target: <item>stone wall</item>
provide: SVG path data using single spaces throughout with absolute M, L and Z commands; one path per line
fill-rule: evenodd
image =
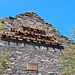
M 51 25 L 52 24 L 47 23 L 40 17 L 36 14 L 32 12 L 28 12 L 21 14 L 15 16 L 17 17 L 13 18 L 5 18 L 2 23 L 5 24 L 6 24 L 6 28 L 2 29 L 0 32 L 0 33 L 7 32 L 10 34 L 16 34 L 13 32 L 11 32 L 9 28 L 11 27 L 17 30 L 27 31 L 23 29 L 20 25 L 23 23 L 25 25 L 35 27 L 37 26 L 37 28 L 44 28 L 45 32 L 46 33 L 42 33 L 50 36 L 51 35 L 55 35 L 56 40 L 59 42 L 63 43 L 64 44 L 60 46 L 51 44 L 42 44 L 42 43 L 27 41 L 19 39 L 21 40 L 19 40 L 11 38 L 5 38 L 0 36 L 0 49 L 1 55 L 5 55 L 7 51 L 11 51 L 9 61 L 6 63 L 9 64 L 9 68 L 5 70 L 5 73 L 8 75 L 59 75 L 62 69 L 63 64 L 59 63 L 60 57 L 56 55 L 56 52 L 58 52 L 62 50 L 64 50 L 64 48 L 70 47 L 73 43 L 73 41 L 72 41 L 66 37 L 60 34 L 60 32 Z M 27 63 L 38 63 L 38 73 L 34 71 L 27 71 Z M 37 33 L 36 30 L 35 33 Z M 29 31 L 31 30 L 26 30 Z M 54 40 L 53 38 L 52 40 Z

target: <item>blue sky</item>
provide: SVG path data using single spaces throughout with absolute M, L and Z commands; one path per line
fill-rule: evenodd
M 18 14 L 23 13 L 28 11 L 32 11 L 36 13 L 45 20 L 45 21 L 50 23 L 61 32 L 61 34 L 66 36 L 66 35 L 70 33 L 70 31 L 66 28 L 69 28 L 69 25 L 71 25 L 75 24 L 75 0 L 1 0 L 0 3 L 0 17 L 5 17 L 12 16 L 14 17 Z

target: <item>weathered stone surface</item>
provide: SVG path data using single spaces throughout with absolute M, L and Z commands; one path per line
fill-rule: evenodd
M 5 45 L 2 43 L 0 43 L 0 47 L 4 47 Z
M 20 26 L 23 22 L 24 25 L 35 27 L 37 26 L 37 28 L 44 28 L 45 32 L 46 33 L 42 33 L 50 36 L 51 35 L 55 35 L 56 40 L 59 42 L 63 43 L 63 45 L 61 46 L 49 44 L 44 44 L 36 42 L 27 41 L 23 40 L 22 42 L 22 40 L 18 40 L 13 38 L 4 38 L 0 36 L 0 51 L 1 55 L 5 55 L 6 54 L 5 51 L 6 50 L 10 51 L 11 53 L 10 52 L 11 57 L 9 58 L 9 62 L 6 63 L 11 65 L 9 65 L 9 69 L 8 70 L 12 69 L 10 70 L 12 71 L 7 71 L 6 69 L 5 73 L 8 75 L 36 75 L 36 72 L 31 72 L 27 71 L 27 63 L 38 63 L 38 68 L 39 74 L 37 75 L 59 75 L 59 73 L 62 69 L 63 68 L 63 64 L 62 64 L 58 62 L 61 58 L 58 56 L 56 56 L 56 52 L 58 52 L 62 50 L 64 50 L 64 48 L 68 48 L 68 47 L 72 46 L 73 41 L 70 40 L 66 37 L 61 35 L 59 31 L 53 27 L 50 23 L 45 23 L 45 21 L 40 17 L 36 14 L 32 12 L 28 12 L 24 13 L 21 14 L 17 15 L 16 14 L 16 19 L 12 19 L 6 18 L 8 19 L 4 19 L 4 22 L 5 24 L 8 23 L 7 26 L 7 28 L 0 31 L 0 33 L 7 32 L 10 34 L 15 34 L 15 32 L 11 32 L 9 29 L 11 27 L 12 27 L 17 30 L 28 31 L 32 31 L 27 29 L 25 30 Z M 33 31 L 36 33 L 40 33 L 41 32 Z M 53 40 L 55 39 L 50 39 Z M 18 34 L 17 32 L 16 34 Z

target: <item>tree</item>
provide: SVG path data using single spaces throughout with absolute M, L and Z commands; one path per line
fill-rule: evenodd
M 9 55 L 10 52 L 8 52 L 5 56 L 1 56 L 0 54 L 0 73 L 9 67 L 8 66 L 6 63 L 8 61 Z M 6 27 L 6 24 L 3 23 L 4 19 L 2 18 L 0 18 L 0 30 L 1 30 Z
M 74 74 L 75 74 L 75 47 L 74 46 L 70 48 L 65 50 L 66 51 L 60 52 L 59 56 L 60 55 L 61 56 L 61 60 L 60 61 L 65 64 L 65 66 L 62 73 L 65 74 L 69 75 Z
M 1 56 L 0 54 L 0 73 L 9 67 L 8 66 L 6 63 L 7 62 L 9 57 L 10 51 L 4 56 Z
M 75 42 L 75 25 L 73 23 L 72 27 L 71 25 L 69 29 L 71 33 L 69 34 L 68 35 L 72 37 Z
M 61 57 L 61 62 L 65 64 L 65 66 L 62 73 L 68 75 L 73 75 L 74 74 L 75 75 L 75 45 L 74 45 L 71 47 L 66 49 L 62 52 L 59 53 L 59 54 Z M 71 25 L 73 26 L 70 26 L 69 30 L 71 31 L 71 34 L 68 35 L 71 36 L 75 42 L 75 25 Z
M 0 18 L 0 30 L 1 30 L 6 27 L 6 24 L 1 23 L 5 20 L 2 18 Z

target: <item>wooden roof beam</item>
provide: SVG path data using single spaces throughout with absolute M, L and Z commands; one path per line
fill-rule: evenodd
M 43 43 L 50 43 L 55 44 L 62 45 L 62 43 L 56 42 L 49 40 L 50 41 L 43 39 L 33 38 L 29 37 L 19 36 L 11 34 L 11 35 L 3 33 L 4 34 L 0 33 L 1 36 L 6 37 L 6 36 L 9 37 L 20 38 L 29 40 L 42 42 Z
M 21 24 L 21 27 L 31 29 L 40 31 L 44 32 L 44 29 L 40 29 L 29 26 L 24 26 L 26 25 Z
M 11 29 L 10 27 L 11 31 L 20 33 L 33 35 L 38 36 L 44 37 L 47 38 L 54 38 L 54 34 L 53 36 L 49 36 L 41 34 L 39 34 L 32 32 L 26 32 L 18 30 L 16 30 L 12 28 Z

